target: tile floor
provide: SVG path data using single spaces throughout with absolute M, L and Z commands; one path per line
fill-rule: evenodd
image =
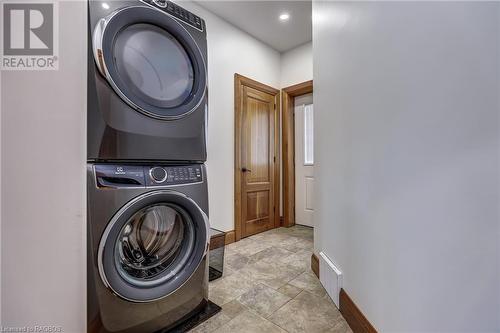
M 268 333 L 325 332 L 352 332 L 310 268 L 310 262 L 313 246 L 313 232 L 311 228 L 295 226 L 291 228 L 279 228 L 246 238 L 238 242 L 226 246 L 224 273 L 223 277 L 210 283 L 209 291 L 210 299 L 222 307 L 222 311 L 190 332 L 213 332 L 218 333 L 229 332 Z

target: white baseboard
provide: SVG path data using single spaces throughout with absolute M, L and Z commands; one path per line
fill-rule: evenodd
M 326 254 L 323 252 L 319 252 L 319 263 L 320 281 L 330 297 L 339 309 L 339 294 L 342 287 L 342 273 Z

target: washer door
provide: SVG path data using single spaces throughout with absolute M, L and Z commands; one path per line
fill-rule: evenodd
M 133 108 L 144 114 L 157 119 L 178 119 L 194 111 L 203 99 L 206 89 L 206 68 L 203 56 L 192 36 L 177 20 L 165 13 L 153 8 L 140 6 L 135 6 L 118 10 L 100 21 L 95 28 L 93 38 L 95 60 L 100 72 L 108 81 L 117 94 Z
M 156 300 L 169 295 L 183 285 L 194 273 L 205 256 L 208 249 L 209 229 L 207 217 L 196 203 L 181 193 L 170 191 L 153 191 L 136 198 L 128 203 L 118 211 L 109 223 L 101 239 L 98 254 L 98 262 L 99 270 L 103 283 L 117 295 L 127 300 L 135 302 L 146 302 Z

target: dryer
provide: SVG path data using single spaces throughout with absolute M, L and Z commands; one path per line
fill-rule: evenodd
M 203 19 L 167 0 L 101 1 L 90 0 L 89 6 L 88 99 L 88 161 L 134 160 L 202 161 L 206 161 L 207 93 L 207 50 L 206 27 Z
M 205 168 L 203 164 L 187 165 L 89 164 L 87 168 L 88 186 L 88 253 L 87 257 L 88 307 L 88 332 L 146 333 L 172 327 L 199 311 L 208 301 L 208 269 L 207 254 L 209 247 L 209 234 L 207 191 Z

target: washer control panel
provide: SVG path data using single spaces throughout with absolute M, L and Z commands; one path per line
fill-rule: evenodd
M 110 187 L 114 188 L 123 187 L 142 187 L 163 186 L 182 185 L 186 184 L 199 183 L 203 181 L 203 176 L 202 165 L 171 165 L 167 166 L 163 165 L 148 166 L 128 165 L 102 164 L 98 164 L 94 166 L 97 187 Z
M 162 10 L 172 16 L 194 27 L 199 30 L 203 31 L 203 26 L 202 19 L 198 16 L 192 13 L 170 1 L 164 0 L 142 0 L 144 3 Z
M 174 185 L 194 183 L 200 182 L 203 180 L 202 175 L 202 170 L 200 165 L 191 165 L 187 166 L 156 166 L 149 168 L 148 173 L 147 185 L 151 186 L 156 185 Z

